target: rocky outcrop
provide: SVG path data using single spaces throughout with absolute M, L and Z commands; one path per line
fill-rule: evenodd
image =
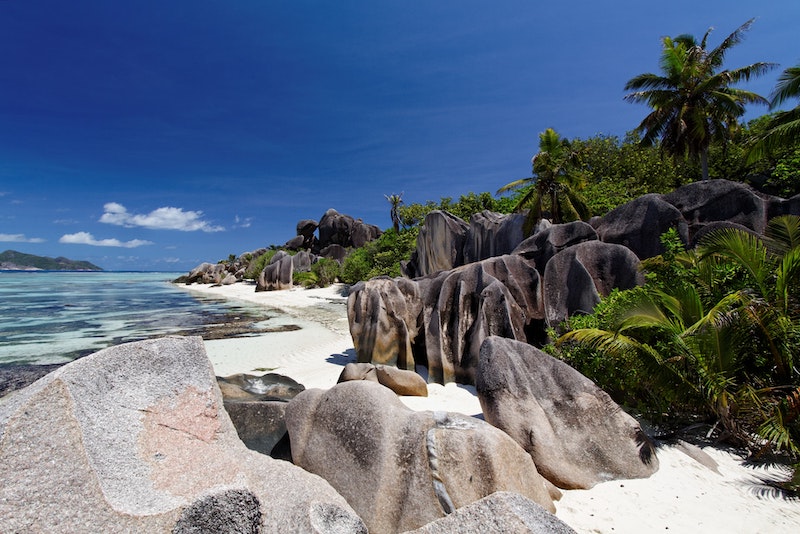
M 328 209 L 318 224 L 319 241 L 318 246 L 320 250 L 330 245 L 339 245 L 343 247 L 361 247 L 368 242 L 373 240 L 380 236 L 381 232 L 377 226 L 364 223 L 361 219 L 357 220 L 350 216 L 341 214 L 334 209 Z
M 564 363 L 527 344 L 508 339 L 493 337 L 486 340 L 482 347 L 476 382 L 476 388 L 486 421 L 506 432 L 530 454 L 540 473 L 553 484 L 566 489 L 589 488 L 600 482 L 621 478 L 646 478 L 657 470 L 658 464 L 653 447 L 639 424 L 612 401 L 610 397 L 587 378 Z
M 364 525 L 344 499 L 326 481 L 299 468 L 249 450 L 241 443 L 227 414 L 201 338 L 171 337 L 116 346 L 67 364 L 23 390 L 13 393 L 0 406 L 0 531 L 105 532 L 135 531 L 148 532 L 281 532 L 289 528 L 310 532 L 366 532 Z
M 548 226 L 521 242 L 512 252 L 533 261 L 538 272 L 543 275 L 546 264 L 554 255 L 564 249 L 586 241 L 593 241 L 598 239 L 596 231 L 587 223 L 580 221 Z
M 495 335 L 526 341 L 531 320 L 544 318 L 539 275 L 532 263 L 517 255 L 507 255 L 471 264 L 440 274 L 428 288 L 424 300 L 423 320 L 429 380 L 441 383 L 455 382 L 474 384 L 474 371 L 477 365 L 480 346 L 485 338 Z
M 464 264 L 463 250 L 469 226 L 456 216 L 446 212 L 436 210 L 431 212 L 426 216 L 417 238 L 417 246 L 409 264 L 414 277 L 424 276 L 451 269 Z
M 554 515 L 528 498 L 515 493 L 500 491 L 485 497 L 423 527 L 406 533 L 407 534 L 448 534 L 468 532 L 486 534 L 575 534 L 574 530 Z
M 241 374 L 217 378 L 226 411 L 230 417 L 240 439 L 250 449 L 277 458 L 287 460 L 291 459 L 284 416 L 287 402 L 306 388 L 291 378 L 272 373 L 268 373 L 260 376 Z
M 380 277 L 365 282 L 361 282 L 351 287 L 347 302 L 349 326 L 358 362 L 389 365 L 408 370 L 415 370 L 414 346 L 421 332 L 421 320 L 423 304 L 419 291 L 420 287 L 417 282 L 402 278 L 394 279 Z
M 512 491 L 525 496 L 554 512 L 551 497 L 530 456 L 503 432 L 480 420 L 457 414 L 438 412 L 415 412 L 405 407 L 389 389 L 368 381 L 353 381 L 339 384 L 328 390 L 307 390 L 289 402 L 286 417 L 292 448 L 292 455 L 296 464 L 327 479 L 359 514 L 371 532 L 392 533 L 418 528 L 497 491 Z
M 366 380 L 378 383 L 388 388 L 398 395 L 409 396 L 421 396 L 425 397 L 428 395 L 427 384 L 423 378 L 415 372 L 384 365 L 374 365 L 370 363 L 347 363 L 338 379 L 337 383 L 356 380 Z
M 226 266 L 221 263 L 214 264 L 205 262 L 196 267 L 184 278 L 181 281 L 187 284 L 197 283 L 206 284 L 217 284 L 221 283 L 228 273 Z
M 471 216 L 464 248 L 464 263 L 471 263 L 494 257 L 510 254 L 525 238 L 523 227 L 527 216 L 522 214 L 514 214 L 508 215 L 486 211 Z
M 486 260 L 417 280 L 378 278 L 352 286 L 348 302 L 348 315 L 351 333 L 359 362 L 390 365 L 414 371 L 416 363 L 428 367 L 429 381 L 443 383 L 454 382 L 473 383 L 481 342 L 488 336 L 498 335 L 526 341 L 534 330 L 534 322 L 545 318 L 539 275 L 531 262 L 518 255 L 508 255 Z
M 727 221 L 739 224 L 763 234 L 767 223 L 767 203 L 764 196 L 757 193 L 747 185 L 726 180 L 708 180 L 693 183 L 683 186 L 670 193 L 663 196 L 664 200 L 679 210 L 689 226 L 690 237 L 704 225 L 714 221 Z
M 258 278 L 255 291 L 266 291 L 290 289 L 293 284 L 294 261 L 292 256 L 283 251 L 278 251 L 272 258 L 267 266 L 265 266 Z
M 600 239 L 604 242 L 623 245 L 630 249 L 641 259 L 653 257 L 663 253 L 664 249 L 659 237 L 670 228 L 675 228 L 684 243 L 689 243 L 688 226 L 681 212 L 671 204 L 664 200 L 661 195 L 649 194 L 638 198 L 613 210 L 598 220 L 594 226 Z
M 562 250 L 547 262 L 543 279 L 543 289 L 544 311 L 547 324 L 552 327 L 556 327 L 573 313 L 591 313 L 602 296 L 607 296 L 614 288 L 629 289 L 643 283 L 643 275 L 639 268 L 640 262 L 637 256 L 627 247 L 595 241 L 588 241 Z

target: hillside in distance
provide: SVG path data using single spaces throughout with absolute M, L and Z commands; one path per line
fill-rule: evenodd
M 42 270 L 65 271 L 103 271 L 103 269 L 87 261 L 77 261 L 62 257 L 53 258 L 23 253 L 11 250 L 6 250 L 0 254 L 0 270 Z

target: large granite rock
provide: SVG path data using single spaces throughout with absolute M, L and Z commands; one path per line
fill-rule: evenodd
M 604 242 L 624 245 L 631 250 L 641 259 L 653 257 L 663 253 L 664 249 L 659 237 L 670 228 L 676 228 L 684 244 L 689 243 L 688 226 L 681 212 L 671 204 L 665 201 L 661 195 L 653 194 L 647 194 L 614 209 L 597 221 L 594 226 L 600 239 Z
M 451 269 L 464 264 L 464 258 L 463 251 L 469 226 L 461 219 L 447 212 L 436 210 L 431 212 L 426 216 L 417 238 L 417 246 L 412 258 L 414 277 L 424 276 Z
M 726 180 L 708 180 L 693 183 L 683 186 L 670 193 L 663 196 L 664 200 L 677 208 L 689 225 L 689 238 L 705 224 L 715 221 L 727 221 L 739 224 L 763 234 L 767 223 L 767 203 L 764 196 L 757 193 L 747 185 Z
M 367 532 L 362 522 L 339 494 L 324 480 L 297 467 L 248 450 L 238 438 L 225 410 L 201 337 L 171 337 L 116 346 L 67 364 L 26 388 L 4 398 L 0 406 L 0 532 L 278 532 L 291 530 L 313 532 Z
M 415 282 L 404 278 L 392 279 L 385 276 L 364 282 L 360 282 L 351 287 L 347 303 L 350 332 L 353 340 L 358 362 L 389 365 L 408 370 L 415 370 L 413 346 L 421 332 L 420 320 L 423 303 L 418 292 L 420 286 Z
M 339 245 L 343 247 L 363 247 L 366 243 L 378 238 L 382 233 L 377 226 L 364 223 L 361 219 L 355 219 L 351 216 L 342 214 L 333 209 L 329 209 L 320 220 L 318 227 L 319 238 L 318 247 L 322 249 L 331 245 Z
M 181 278 L 181 281 L 187 284 L 199 283 L 204 284 L 219 284 L 228 274 L 226 266 L 221 263 L 214 264 L 205 262 L 192 269 L 187 276 Z
M 622 478 L 641 478 L 649 476 L 659 468 L 654 448 L 639 424 L 612 401 L 610 397 L 587 378 L 564 363 L 527 344 L 492 336 L 482 346 L 476 382 L 476 388 L 486 421 L 506 432 L 530 454 L 540 473 L 558 487 L 568 489 L 589 488 L 600 482 Z
M 442 534 L 465 533 L 498 534 L 575 534 L 574 530 L 565 523 L 539 505 L 524 496 L 515 493 L 499 491 L 457 510 L 445 517 L 405 534 Z
M 473 383 L 481 342 L 490 335 L 498 335 L 528 341 L 534 330 L 534 321 L 543 321 L 544 311 L 539 274 L 533 264 L 520 255 L 504 255 L 414 280 L 378 278 L 352 286 L 348 301 L 348 315 L 351 333 L 359 362 L 392 365 L 403 369 L 414 370 L 417 363 L 428 367 L 429 381 L 441 383 L 456 382 Z
M 339 384 L 328 390 L 307 390 L 290 401 L 286 415 L 294 461 L 300 466 L 323 477 L 345 497 L 372 532 L 391 533 L 418 528 L 497 491 L 510 491 L 522 494 L 549 510 L 554 511 L 551 497 L 530 456 L 503 432 L 480 420 L 457 414 L 438 412 L 415 412 L 405 407 L 389 389 L 368 381 L 352 381 Z
M 548 326 L 555 327 L 574 313 L 591 313 L 602 296 L 607 296 L 613 288 L 628 289 L 644 283 L 643 275 L 639 269 L 640 263 L 639 258 L 625 246 L 594 241 L 587 241 L 565 249 L 554 256 L 547 262 L 543 279 L 544 310 Z
M 283 251 L 278 251 L 271 259 L 269 264 L 264 267 L 257 280 L 255 291 L 267 291 L 289 289 L 293 286 L 293 280 L 294 262 L 293 257 Z
M 464 263 L 470 263 L 493 257 L 509 254 L 525 239 L 523 228 L 527 216 L 523 214 L 501 214 L 487 210 L 471 216 L 464 249 Z
M 548 226 L 523 241 L 511 253 L 517 254 L 533 261 L 538 272 L 543 275 L 546 264 L 555 254 L 567 248 L 586 241 L 598 240 L 597 232 L 588 224 L 582 221 L 575 221 L 569 223 L 559 224 Z
M 224 407 L 244 445 L 250 449 L 280 459 L 291 460 L 288 444 L 288 436 L 285 423 L 286 403 L 306 388 L 289 377 L 272 373 L 259 376 L 244 374 L 238 374 L 226 377 L 216 377 L 223 397 Z
M 477 365 L 480 347 L 486 337 L 496 335 L 524 341 L 528 339 L 527 328 L 534 319 L 543 319 L 543 311 L 540 278 L 533 264 L 520 255 L 506 255 L 470 264 L 438 275 L 436 284 L 430 284 L 426 291 L 423 323 L 425 327 L 425 343 L 429 380 L 440 383 L 456 382 L 470 384 L 474 383 L 474 372 Z

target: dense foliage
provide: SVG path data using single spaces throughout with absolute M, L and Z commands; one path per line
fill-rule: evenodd
M 663 237 L 667 253 L 644 263 L 648 278 L 644 287 L 614 292 L 600 304 L 592 315 L 572 318 L 554 352 L 595 381 L 619 401 L 636 407 L 652 418 L 710 419 L 721 432 L 718 437 L 757 449 L 766 445 L 795 454 L 800 453 L 800 371 L 797 358 L 800 353 L 800 216 L 782 216 L 771 221 L 765 237 L 733 229 L 721 230 L 708 235 L 695 250 L 686 251 L 674 230 Z
M 387 230 L 377 239 L 356 250 L 349 254 L 342 265 L 340 279 L 344 283 L 353 284 L 359 281 L 379 276 L 384 276 L 398 277 L 402 275 L 400 262 L 409 259 L 416 245 L 416 238 L 419 230 L 415 227 L 397 232 L 392 229 Z

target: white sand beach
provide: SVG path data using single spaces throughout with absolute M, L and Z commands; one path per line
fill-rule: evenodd
M 581 533 L 639 533 L 659 532 L 682 533 L 783 533 L 800 532 L 800 501 L 786 499 L 760 482 L 761 478 L 781 479 L 787 472 L 778 467 L 756 469 L 745 466 L 742 458 L 729 452 L 711 447 L 701 449 L 691 446 L 663 446 L 658 449 L 660 470 L 649 479 L 619 480 L 600 484 L 589 490 L 564 491 L 562 499 L 556 503 L 557 516 Z M 261 374 L 273 372 L 289 376 L 309 388 L 328 388 L 334 386 L 344 365 L 356 360 L 347 322 L 345 288 L 340 285 L 322 289 L 295 289 L 284 291 L 256 293 L 252 284 L 238 283 L 230 286 L 214 287 L 204 285 L 178 286 L 190 291 L 246 301 L 281 310 L 289 316 L 286 322 L 300 326 L 299 330 L 271 333 L 261 336 L 206 341 L 205 345 L 217 375 L 226 376 L 237 373 Z M 401 397 L 404 403 L 414 410 L 442 410 L 480 417 L 481 409 L 473 387 L 452 384 L 445 386 L 430 384 L 428 397 Z

